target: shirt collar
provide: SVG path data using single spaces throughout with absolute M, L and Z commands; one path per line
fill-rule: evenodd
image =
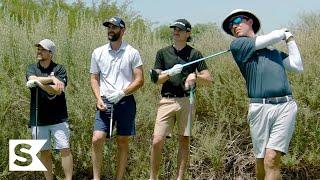
M 121 45 L 118 51 L 116 52 L 123 51 L 124 51 L 127 45 L 127 43 L 123 41 L 122 40 Z M 111 47 L 110 43 L 108 43 L 108 48 L 107 46 L 108 50 L 109 51 L 113 51 Z

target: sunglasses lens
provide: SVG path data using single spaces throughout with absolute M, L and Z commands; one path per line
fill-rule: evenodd
M 240 17 L 238 17 L 233 20 L 233 24 L 240 24 L 242 22 L 242 18 Z
M 229 23 L 229 28 L 232 28 L 233 25 L 237 25 L 241 23 L 244 18 L 240 16 L 235 18 Z

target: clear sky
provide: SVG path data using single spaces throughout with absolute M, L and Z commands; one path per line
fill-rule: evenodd
M 262 30 L 266 33 L 279 28 L 288 26 L 293 23 L 298 19 L 299 14 L 307 12 L 320 12 L 320 0 L 255 0 L 226 0 L 222 1 L 208 0 L 131 0 L 131 8 L 139 13 L 142 17 L 151 21 L 157 24 L 171 24 L 175 19 L 184 18 L 188 19 L 193 25 L 197 23 L 215 23 L 220 26 L 222 21 L 226 15 L 233 10 L 239 8 L 251 10 L 259 17 L 262 25 Z M 121 3 L 125 0 L 118 0 L 117 3 Z

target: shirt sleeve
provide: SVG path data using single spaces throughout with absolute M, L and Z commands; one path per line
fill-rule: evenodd
M 138 67 L 142 65 L 143 65 L 143 63 L 140 55 L 138 51 L 136 50 L 133 55 L 133 59 L 132 66 L 133 69 Z
M 231 42 L 230 49 L 234 58 L 236 62 L 246 62 L 254 55 L 255 51 L 255 38 L 243 37 L 240 37 Z
M 197 68 L 196 66 L 198 72 L 201 72 L 203 70 L 209 69 L 208 68 L 205 61 L 199 61 L 201 62 L 195 64 L 197 64 Z M 201 52 L 197 51 L 196 54 L 196 60 L 203 58 L 203 56 Z
M 30 76 L 35 75 L 36 74 L 35 69 L 33 64 L 30 64 L 27 69 L 26 76 L 26 81 L 28 81 Z
M 154 69 L 158 69 L 165 70 L 164 67 L 163 61 L 163 57 L 161 51 L 162 50 L 159 50 L 156 55 L 155 64 L 154 65 Z
M 90 68 L 90 73 L 94 74 L 98 74 L 100 71 L 97 61 L 96 52 L 95 50 L 92 54 Z
M 63 82 L 65 85 L 66 87 L 67 85 L 68 80 L 67 76 L 67 72 L 65 68 L 63 68 L 65 67 L 61 65 L 57 65 L 60 67 L 58 67 L 56 72 L 55 73 L 56 78 Z

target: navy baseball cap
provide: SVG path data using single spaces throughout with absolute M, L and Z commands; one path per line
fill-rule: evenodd
M 170 24 L 170 28 L 172 28 L 177 27 L 185 31 L 186 31 L 190 32 L 191 30 L 191 24 L 185 19 L 180 19 L 176 20 L 171 26 Z
M 108 27 L 109 24 L 112 24 L 121 28 L 125 28 L 125 24 L 123 20 L 121 18 L 114 16 L 116 17 L 113 17 L 103 23 L 104 26 L 107 27 Z

